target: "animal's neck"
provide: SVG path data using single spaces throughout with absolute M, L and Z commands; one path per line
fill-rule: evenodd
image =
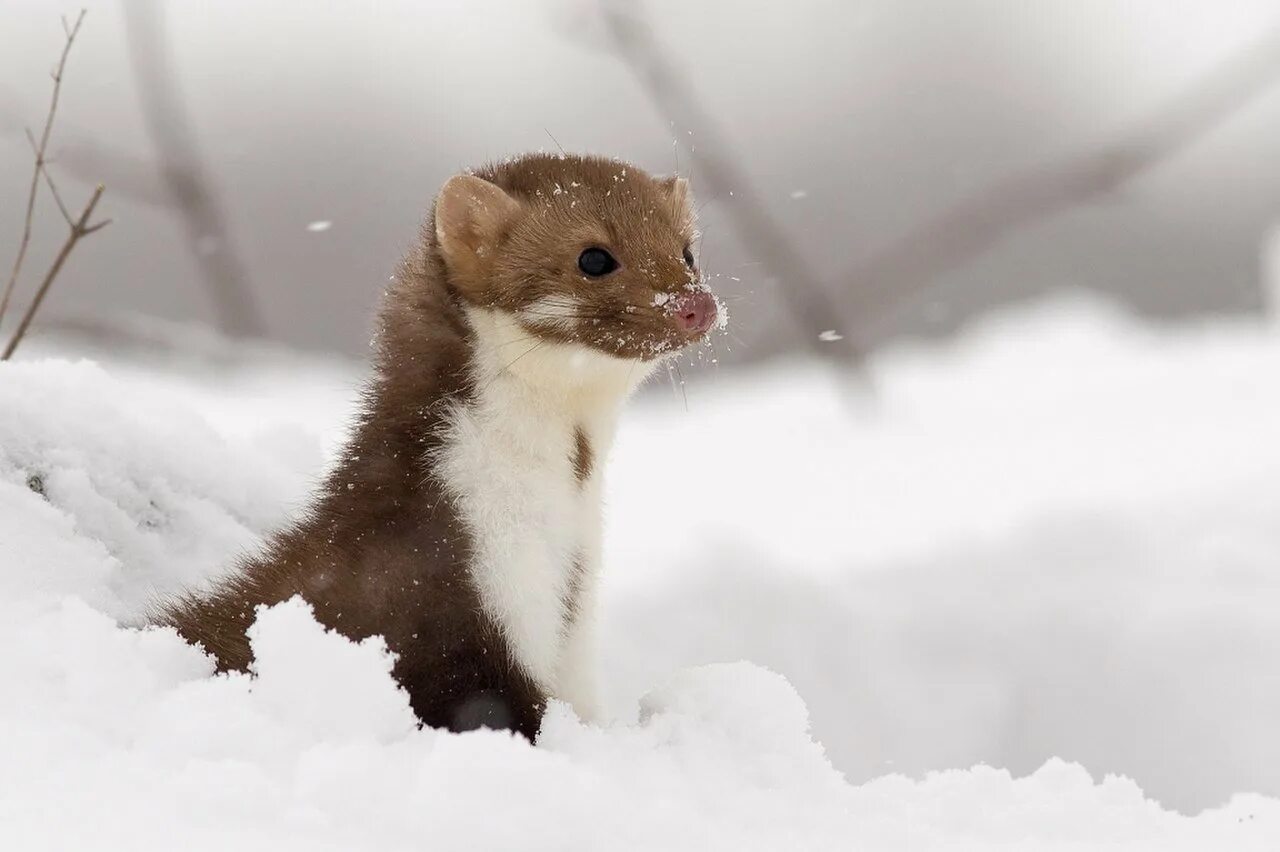
M 523 327 L 510 314 L 497 310 L 468 308 L 467 317 L 474 333 L 473 379 L 477 398 L 483 402 L 499 396 L 508 404 L 521 407 L 554 420 L 562 420 L 595 428 L 606 427 L 610 431 L 621 405 L 653 368 L 650 364 L 615 357 L 581 345 L 560 343 L 539 338 Z
M 600 562 L 600 469 L 609 449 L 619 407 L 647 371 L 645 365 L 613 358 L 583 347 L 543 341 L 522 328 L 508 313 L 469 308 L 471 389 L 467 401 L 451 409 L 434 469 L 471 537 L 470 573 L 483 609 L 501 629 L 516 662 L 548 693 L 582 701 L 562 672 L 574 665 L 570 639 L 589 629 L 593 582 Z

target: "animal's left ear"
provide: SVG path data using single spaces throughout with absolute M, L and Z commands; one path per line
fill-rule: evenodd
M 676 211 L 682 217 L 692 217 L 691 205 L 692 200 L 688 182 L 684 177 L 672 176 L 660 179 L 659 183 L 669 196 Z

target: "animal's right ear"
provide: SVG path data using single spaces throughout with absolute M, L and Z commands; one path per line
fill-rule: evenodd
M 494 184 L 475 176 L 463 174 L 449 178 L 436 199 L 434 214 L 436 237 L 449 269 L 468 275 L 479 272 L 485 257 L 495 249 L 506 226 L 520 212 L 520 203 Z
M 659 179 L 659 183 L 669 196 L 674 211 L 678 219 L 692 219 L 691 195 L 687 179 L 677 176 L 671 176 Z

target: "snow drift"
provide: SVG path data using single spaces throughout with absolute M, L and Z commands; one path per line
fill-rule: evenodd
M 441 848 L 883 849 L 990 848 L 1274 849 L 1280 842 L 1280 801 L 1259 794 L 1280 790 L 1280 584 L 1275 575 L 1280 482 L 1280 334 L 1259 326 L 1163 336 L 1142 332 L 1091 305 L 996 322 L 948 351 L 897 351 L 876 362 L 879 399 L 850 411 L 817 368 L 795 366 L 692 386 L 688 412 L 662 392 L 642 401 L 624 426 L 612 475 L 605 646 L 612 726 L 584 726 L 561 704 L 549 710 L 538 748 L 499 732 L 456 735 L 417 728 L 379 640 L 354 644 L 321 628 L 300 599 L 261 612 L 252 637 L 258 661 L 253 675 L 214 676 L 211 662 L 168 630 L 134 628 L 155 596 L 208 580 L 300 503 L 338 435 L 352 385 L 350 373 L 259 364 L 232 369 L 43 359 L 0 366 L 0 844 L 6 848 L 375 849 Z M 672 445 L 719 455 L 718 476 L 673 496 L 658 464 Z

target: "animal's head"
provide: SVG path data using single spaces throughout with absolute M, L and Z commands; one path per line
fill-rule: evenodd
M 562 343 L 578 343 L 619 358 L 650 361 L 701 339 L 724 320 L 723 310 L 702 279 L 693 252 L 694 216 L 687 184 L 683 178 L 655 178 L 625 163 L 595 157 L 532 155 L 449 179 L 435 203 L 434 232 L 452 287 L 472 306 L 506 312 L 532 336 Z

